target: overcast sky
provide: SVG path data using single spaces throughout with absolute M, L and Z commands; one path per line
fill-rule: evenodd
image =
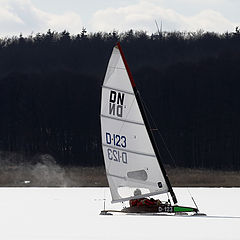
M 172 31 L 176 30 L 183 31 L 192 31 L 201 30 L 219 32 L 234 31 L 236 26 L 240 26 L 240 0 L 117 0 L 22 0 L 0 0 L 0 36 L 9 36 L 22 34 L 27 35 L 32 33 L 45 32 L 49 29 L 59 31 L 67 30 L 74 35 L 80 32 L 83 26 L 89 32 L 117 30 L 121 32 L 131 29 L 138 30 L 143 30 L 149 33 L 156 32 L 156 26 L 154 21 L 157 20 L 159 27 L 162 20 L 163 31 Z

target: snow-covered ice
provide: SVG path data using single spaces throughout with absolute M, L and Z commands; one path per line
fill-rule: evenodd
M 201 212 L 208 214 L 208 217 L 137 216 L 129 216 L 120 214 L 112 216 L 100 216 L 99 214 L 103 207 L 103 201 L 98 199 L 106 198 L 106 209 L 121 209 L 123 204 L 110 204 L 110 194 L 108 188 L 0 188 L 0 239 L 7 240 L 12 239 L 16 240 L 43 239 L 52 240 L 99 239 L 109 240 L 136 239 L 147 240 L 158 239 L 177 240 L 175 239 L 193 240 L 197 239 L 226 240 L 240 239 L 240 209 L 239 205 L 240 197 L 240 188 L 189 188 L 190 191 L 198 205 Z M 180 205 L 187 205 L 194 206 L 189 195 L 187 188 L 174 188 L 176 194 Z

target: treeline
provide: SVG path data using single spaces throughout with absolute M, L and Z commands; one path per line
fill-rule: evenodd
M 177 166 L 199 168 L 240 170 L 240 78 L 239 74 L 240 58 L 240 33 L 237 27 L 235 32 L 219 34 L 200 31 L 191 33 L 183 32 L 166 32 L 149 35 L 141 31 L 136 32 L 131 30 L 125 33 L 111 32 L 87 33 L 85 28 L 79 35 L 71 35 L 66 30 L 60 33 L 49 30 L 48 33 L 25 37 L 21 36 L 0 39 L 0 151 L 6 154 L 14 152 L 21 153 L 28 159 L 33 159 L 36 154 L 51 154 L 59 164 L 94 166 L 103 164 L 100 142 L 100 123 L 99 119 L 101 86 L 112 49 L 116 42 L 120 41 L 136 83 L 146 106 L 155 122 L 151 121 L 155 129 L 156 125 L 162 135 L 155 135 L 165 164 Z

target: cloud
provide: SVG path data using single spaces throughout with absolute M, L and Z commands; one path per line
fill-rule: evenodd
M 67 12 L 63 14 L 55 14 L 40 10 L 34 6 L 30 0 L 1 0 L 0 5 L 0 36 L 13 35 L 18 35 L 21 33 L 26 34 L 41 32 L 45 32 L 49 29 L 59 31 L 67 30 L 73 33 L 79 33 L 82 27 L 82 23 L 81 19 L 79 15 L 73 12 Z
M 138 30 L 146 30 L 151 33 L 152 32 L 156 32 L 156 27 L 154 22 L 155 18 L 158 22 L 163 21 L 163 30 L 172 31 L 176 30 L 185 31 L 195 31 L 201 29 L 208 31 L 222 32 L 229 31 L 233 31 L 239 23 L 232 22 L 226 18 L 220 13 L 216 11 L 210 9 L 206 9 L 201 11 L 194 15 L 190 16 L 186 16 L 181 14 L 174 10 L 169 8 L 165 8 L 161 6 L 161 1 L 148 0 L 143 0 L 138 3 L 124 7 L 114 8 L 109 8 L 97 11 L 93 16 L 91 23 L 93 31 L 111 31 L 114 29 L 124 31 L 131 29 Z
M 236 26 L 240 26 L 240 23 L 234 22 L 233 14 L 228 18 L 232 17 L 231 21 L 222 14 L 222 10 L 217 10 L 212 6 L 217 6 L 221 9 L 223 8 L 228 9 L 228 15 L 234 9 L 238 9 L 232 4 L 235 0 L 176 0 L 172 1 L 166 0 L 135 0 L 134 4 L 126 5 L 126 0 L 124 7 L 114 7 L 98 10 L 92 15 L 88 14 L 88 17 L 91 18 L 86 30 L 95 31 L 111 31 L 113 30 L 126 31 L 130 29 L 147 31 L 149 33 L 156 32 L 155 20 L 157 20 L 160 26 L 160 21 L 162 21 L 164 31 L 172 31 L 176 30 L 183 31 L 195 31 L 201 29 L 208 31 L 222 32 L 229 31 L 234 31 Z M 31 0 L 0 0 L 0 36 L 9 36 L 22 34 L 26 35 L 39 32 L 45 32 L 49 29 L 57 31 L 67 30 L 73 34 L 81 32 L 83 25 L 80 15 L 76 13 L 74 9 L 70 11 L 60 14 L 52 13 L 49 11 L 44 11 L 36 7 Z M 85 12 L 91 4 L 87 2 L 84 9 Z M 193 10 L 193 5 L 200 5 Z M 58 4 L 64 4 L 60 0 Z M 230 1 L 231 5 L 225 5 Z

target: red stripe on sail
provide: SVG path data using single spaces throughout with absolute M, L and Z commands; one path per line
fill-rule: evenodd
M 118 41 L 117 46 L 118 50 L 119 49 L 121 55 L 125 66 L 130 80 L 131 84 L 133 88 L 137 86 L 136 85 L 133 79 L 133 77 L 130 70 L 125 57 L 120 44 Z

